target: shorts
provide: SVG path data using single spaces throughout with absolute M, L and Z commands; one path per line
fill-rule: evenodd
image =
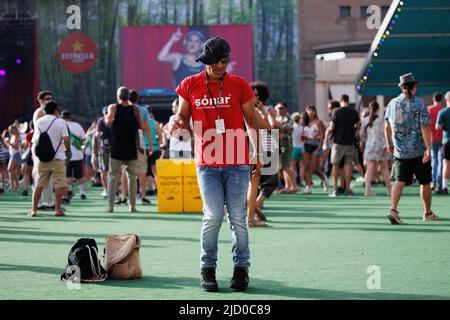
M 303 157 L 304 148 L 300 147 L 294 147 L 293 150 L 291 160 L 294 161 L 300 161 L 304 158 Z
M 450 142 L 443 144 L 442 149 L 442 158 L 446 160 L 450 160 Z
M 21 165 L 22 161 L 20 152 L 18 152 L 13 155 L 11 156 L 10 154 L 10 161 L 11 159 L 13 160 L 18 164 L 16 165 Z
M 104 151 L 104 153 L 97 156 L 99 170 L 102 172 L 107 172 L 109 171 L 110 153 L 111 152 Z
M 153 176 L 152 172 L 151 167 L 152 166 L 156 164 L 156 160 L 157 160 L 160 158 L 161 152 L 160 150 L 156 150 L 158 151 L 154 151 L 151 156 L 147 157 L 147 176 Z
M 86 167 L 92 167 L 92 156 L 89 154 L 85 154 L 84 157 L 84 163 Z
M 64 160 L 59 160 L 55 159 L 49 162 L 37 161 L 37 169 L 35 170 L 36 176 L 36 181 L 38 187 L 44 188 L 48 187 L 50 179 L 53 176 L 55 188 L 62 188 L 67 186 L 66 179 L 66 169 Z
M 259 188 L 261 194 L 268 199 L 277 188 L 278 186 L 278 174 L 273 174 L 275 175 L 261 175 Z
M 68 178 L 82 179 L 84 175 L 83 168 L 83 160 L 80 160 L 76 161 L 70 161 L 67 166 L 66 175 L 67 179 Z
M 342 145 L 333 143 L 331 154 L 331 163 L 337 165 L 339 165 L 343 159 L 345 165 L 351 165 L 357 161 L 355 161 L 356 155 L 355 146 L 353 145 Z
M 292 156 L 292 146 L 288 146 L 285 150 L 280 156 L 280 169 L 286 169 L 290 167 L 290 164 Z
M 139 150 L 137 153 L 137 162 L 136 173 L 137 175 L 142 174 L 146 174 L 147 172 L 147 154 L 141 153 Z
M 420 185 L 426 185 L 432 182 L 432 171 L 431 160 L 424 164 L 422 161 L 422 156 L 417 158 L 409 159 L 401 159 L 395 158 L 395 167 L 396 181 L 403 182 L 407 185 L 411 185 L 413 181 L 413 177 L 415 176 L 419 182 Z

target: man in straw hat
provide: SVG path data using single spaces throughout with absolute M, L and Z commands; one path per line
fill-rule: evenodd
M 420 192 L 424 208 L 423 221 L 430 221 L 437 220 L 438 216 L 431 211 L 431 191 L 432 171 L 430 157 L 431 153 L 431 149 L 430 117 L 426 105 L 422 99 L 416 96 L 418 82 L 412 73 L 409 73 L 401 76 L 399 86 L 402 92 L 400 95 L 392 100 L 387 107 L 385 118 L 385 134 L 388 145 L 389 152 L 394 154 L 395 162 L 395 167 L 396 181 L 394 184 L 391 197 L 391 208 L 387 217 L 392 224 L 402 224 L 397 208 L 403 189 L 405 185 L 411 185 L 415 176 L 420 185 Z

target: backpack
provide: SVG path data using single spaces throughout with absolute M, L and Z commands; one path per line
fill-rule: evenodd
M 142 278 L 143 274 L 140 264 L 140 258 L 139 251 L 141 244 L 141 240 L 139 236 L 135 235 L 122 235 L 120 236 L 112 235 L 105 238 L 105 253 L 103 266 L 108 273 L 108 278 L 121 279 L 133 279 Z
M 61 280 L 71 280 L 75 282 L 77 280 L 83 282 L 100 282 L 106 280 L 107 275 L 105 270 L 101 265 L 98 256 L 98 250 L 96 242 L 94 239 L 86 238 L 80 238 L 71 249 L 68 256 L 68 263 L 66 267 L 66 271 L 61 275 Z
M 35 154 L 39 159 L 40 161 L 45 162 L 49 162 L 53 160 L 57 151 L 59 148 L 61 144 L 62 140 L 60 142 L 55 152 L 52 142 L 47 132 L 50 129 L 54 122 L 57 118 L 55 117 L 45 132 L 41 131 L 42 130 L 38 128 L 40 132 L 39 138 L 35 148 Z

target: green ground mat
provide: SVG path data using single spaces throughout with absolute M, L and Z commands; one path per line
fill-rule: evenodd
M 418 186 L 406 188 L 399 209 L 406 226 L 391 226 L 386 218 L 390 200 L 384 195 L 381 186 L 374 189 L 381 195 L 375 198 L 364 198 L 362 188 L 354 188 L 358 196 L 330 198 L 316 186 L 313 195 L 275 195 L 267 201 L 264 211 L 270 221 L 270 228 L 255 228 L 250 230 L 251 269 L 249 291 L 242 293 L 233 292 L 228 286 L 232 274 L 231 237 L 229 226 L 225 221 L 221 229 L 217 273 L 220 291 L 216 293 L 206 293 L 199 289 L 199 265 L 201 214 L 157 214 L 156 197 L 151 197 L 153 204 L 149 206 L 138 206 L 139 213 L 128 213 L 126 207 L 117 207 L 114 214 L 104 213 L 105 201 L 100 196 L 101 188 L 88 189 L 88 200 L 75 197 L 67 208 L 66 217 L 54 217 L 52 212 L 41 212 L 37 218 L 26 217 L 32 199 L 12 192 L 0 195 L 0 299 L 281 299 L 450 299 L 450 196 L 433 196 L 433 209 L 442 219 L 437 222 L 425 222 L 421 220 L 422 210 Z M 109 280 L 102 283 L 82 284 L 80 290 L 70 290 L 59 278 L 65 267 L 68 251 L 79 237 L 94 237 L 102 251 L 105 235 L 134 233 L 142 236 L 141 262 L 145 278 L 138 280 Z M 369 289 L 368 284 L 373 284 L 370 266 L 374 266 L 379 272 L 380 289 Z

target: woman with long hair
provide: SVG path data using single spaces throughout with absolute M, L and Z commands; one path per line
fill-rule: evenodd
M 364 146 L 364 157 L 367 166 L 365 176 L 365 196 L 377 196 L 372 190 L 372 181 L 374 181 L 377 175 L 378 169 L 378 165 L 380 166 L 380 170 L 383 176 L 386 187 L 386 194 L 390 196 L 390 178 L 388 165 L 388 161 L 390 157 L 387 148 L 388 147 L 384 135 L 384 122 L 383 118 L 379 116 L 379 105 L 375 100 L 369 103 L 369 115 L 363 119 L 360 131 L 361 142 Z
M 10 190 L 17 191 L 19 188 L 19 180 L 18 169 L 21 165 L 21 148 L 20 137 L 19 132 L 17 127 L 13 125 L 8 127 L 9 137 L 8 141 L 10 160 L 9 158 L 8 171 L 10 183 Z
M 309 105 L 306 108 L 303 119 L 304 123 L 302 138 L 304 142 L 304 153 L 303 157 L 306 185 L 305 194 L 312 194 L 312 172 L 316 173 L 320 178 L 324 187 L 324 191 L 327 192 L 328 183 L 327 179 L 320 167 L 320 160 L 324 138 L 324 132 L 321 120 L 318 118 L 315 106 Z

